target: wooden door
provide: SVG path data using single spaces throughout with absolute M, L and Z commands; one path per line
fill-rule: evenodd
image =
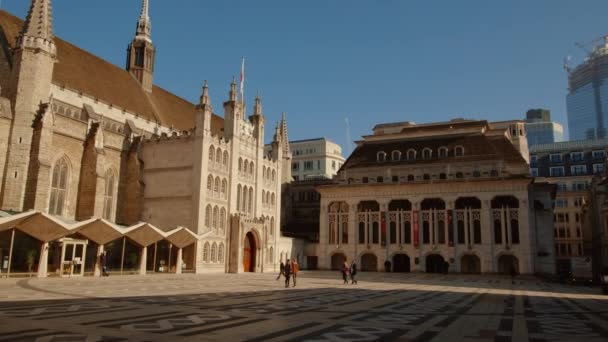
M 247 236 L 246 235 L 244 243 L 243 260 L 243 268 L 244 272 L 250 272 L 251 266 L 251 245 L 249 241 L 249 237 Z

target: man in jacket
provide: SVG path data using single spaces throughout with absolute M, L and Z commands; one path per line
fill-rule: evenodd
M 296 281 L 297 275 L 299 271 L 299 265 L 297 261 L 297 260 L 294 259 L 291 266 L 292 266 L 291 268 L 293 280 L 293 285 L 295 288 L 296 284 Z
M 284 274 L 285 265 L 282 260 L 280 263 L 280 272 L 276 279 L 278 281 L 280 279 L 281 275 L 285 275 Z
M 285 285 L 286 288 L 288 288 L 290 283 L 290 277 L 292 272 L 291 267 L 291 263 L 289 259 L 288 258 L 284 267 Z

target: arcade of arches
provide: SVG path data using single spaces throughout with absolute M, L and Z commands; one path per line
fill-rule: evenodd
M 436 197 L 431 197 L 414 200 L 403 198 L 381 203 L 375 200 L 349 201 L 334 201 L 325 203 L 326 210 L 322 210 L 320 243 L 326 245 L 331 252 L 326 268 L 338 269 L 346 259 L 351 260 L 356 255 L 361 270 L 377 271 L 389 266 L 392 272 L 420 271 L 434 273 L 458 272 L 467 273 L 508 273 L 514 269 L 530 272 L 529 262 L 521 259 L 529 254 L 530 248 L 528 238 L 527 208 L 517 197 L 500 195 L 483 201 L 473 196 L 459 197 L 450 201 Z

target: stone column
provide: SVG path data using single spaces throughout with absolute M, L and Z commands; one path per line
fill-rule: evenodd
M 46 278 L 47 276 L 48 262 L 48 254 L 49 244 L 48 242 L 44 242 L 41 247 L 40 251 L 40 255 L 38 267 L 38 272 L 37 276 L 40 278 Z
M 97 277 L 101 276 L 102 271 L 101 264 L 101 257 L 103 253 L 104 249 L 104 245 L 98 245 L 97 250 L 96 257 L 96 261 L 94 269 L 94 276 Z
M 480 213 L 480 217 L 482 230 L 482 247 L 480 252 L 481 264 L 481 273 L 488 273 L 495 272 L 494 241 L 494 237 L 491 206 L 490 204 L 490 200 L 486 199 L 482 199 L 481 204 L 482 204 Z
M 147 247 L 142 247 L 140 259 L 139 274 L 142 275 L 146 275 L 147 271 L 146 269 L 147 267 Z
M 535 272 L 534 267 L 534 263 L 535 257 L 533 253 L 532 243 L 530 239 L 530 228 L 528 198 L 526 197 L 518 197 L 519 203 L 518 215 L 519 225 L 519 245 L 514 246 L 518 246 L 521 253 L 519 256 L 520 262 L 520 274 L 532 274 Z
M 347 201 L 348 206 L 349 210 L 348 215 L 349 239 L 349 244 L 353 246 L 354 254 L 350 260 L 355 260 L 358 252 L 358 226 L 356 222 L 356 217 L 357 201 Z
M 178 248 L 177 255 L 176 266 L 175 264 L 176 270 L 175 274 L 182 274 L 182 267 L 183 263 L 182 258 L 182 248 Z

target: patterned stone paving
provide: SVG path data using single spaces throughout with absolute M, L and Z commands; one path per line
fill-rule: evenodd
M 209 275 L 191 275 L 171 276 L 163 275 L 62 279 L 0 279 L 0 341 L 262 341 L 485 341 L 608 341 L 608 296 L 601 295 L 598 288 L 567 286 L 543 282 L 534 278 L 518 279 L 514 285 L 506 278 L 491 276 L 365 273 L 360 276 L 358 285 L 343 285 L 339 275 L 332 272 L 302 272 L 296 288 L 285 289 L 273 274 Z

